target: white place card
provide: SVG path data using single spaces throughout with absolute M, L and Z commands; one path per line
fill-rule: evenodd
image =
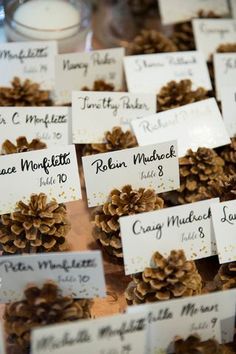
M 229 13 L 229 10 L 227 0 L 159 0 L 159 4 L 161 15 L 163 25 L 164 24 L 171 24 L 175 23 L 188 21 L 193 18 L 198 16 L 198 12 L 202 10 L 205 12 L 213 11 L 219 15 L 225 15 Z
M 87 143 L 100 143 L 104 142 L 104 133 L 111 130 L 116 126 L 120 126 L 124 130 L 129 130 L 131 120 L 156 113 L 156 95 L 134 94 L 122 92 L 72 92 L 72 108 L 73 130 L 73 142 L 82 144 Z
M 124 63 L 127 83 L 129 92 L 152 93 L 157 94 L 164 85 L 173 80 L 179 81 L 183 79 L 190 79 L 193 83 L 193 90 L 199 87 L 203 87 L 208 90 L 212 90 L 212 87 L 206 63 L 203 54 L 197 51 L 189 51 L 187 52 L 161 53 L 157 54 L 151 54 L 132 56 L 128 56 L 124 58 Z
M 221 263 L 225 263 L 233 261 L 236 261 L 236 244 L 235 240 L 236 228 L 236 200 L 230 201 L 211 206 L 212 216 L 217 246 L 219 261 Z
M 144 314 L 123 314 L 92 320 L 80 321 L 53 326 L 48 326 L 43 328 L 37 329 L 32 332 L 32 354 L 73 354 L 77 353 L 84 354 L 146 354 L 147 321 Z
M 222 88 L 222 111 L 224 122 L 230 137 L 234 137 L 236 133 L 236 86 L 233 87 L 230 86 Z
M 0 354 L 5 354 L 5 348 L 4 341 L 3 328 L 1 322 L 0 325 Z
M 188 260 L 193 260 L 208 257 L 213 255 L 214 244 L 213 231 L 211 220 L 211 214 L 210 205 L 214 203 L 219 203 L 219 199 L 211 199 L 205 201 L 149 212 L 136 215 L 120 217 L 119 220 L 121 231 L 122 245 L 124 257 L 125 271 L 126 275 L 134 274 L 142 271 L 147 267 L 151 267 L 151 258 L 155 251 L 159 252 L 166 258 L 173 249 L 183 249 Z
M 230 143 L 230 140 L 223 122 L 222 117 L 217 104 L 215 98 L 210 98 L 205 100 L 190 104 L 174 109 L 169 110 L 150 116 L 142 118 L 138 120 L 133 120 L 131 124 L 136 135 L 139 145 L 153 144 L 156 142 L 162 142 L 178 138 L 178 151 L 180 157 L 185 155 L 188 149 L 195 151 L 200 147 L 216 148 Z
M 3 156 L 0 156 L 0 215 L 9 213 L 15 210 L 16 203 L 21 200 L 25 201 L 29 199 L 32 193 L 45 193 L 51 199 L 55 198 L 58 203 L 73 201 L 81 199 L 81 195 L 80 182 L 76 155 L 75 146 L 70 145 L 66 146 L 47 149 Z
M 192 21 L 193 25 L 194 34 L 196 45 L 198 50 L 203 52 L 205 56 L 206 60 L 210 60 L 212 55 L 221 44 L 234 43 L 236 42 L 236 21 L 231 19 L 195 19 Z
M 177 189 L 179 186 L 179 171 L 177 147 L 176 141 L 171 141 L 158 144 L 116 151 L 109 153 L 100 154 L 84 157 L 82 159 L 87 193 L 88 205 L 90 207 L 101 205 L 105 203 L 110 192 L 115 188 L 121 188 L 126 185 L 131 184 L 133 188 L 151 188 L 155 189 L 157 193 Z
M 47 144 L 47 147 L 58 145 L 68 145 L 71 141 L 71 109 L 67 107 L 0 107 L 0 145 L 7 139 L 14 143 L 17 138 L 24 135 L 29 141 L 36 138 Z
M 231 9 L 232 17 L 236 19 L 236 4 L 235 0 L 228 0 L 230 1 L 230 5 Z
M 103 80 L 114 85 L 116 91 L 121 90 L 123 83 L 123 58 L 125 53 L 124 48 L 116 48 L 112 49 L 108 49 L 79 53 L 61 54 L 56 57 L 56 68 L 55 73 L 56 87 L 55 98 L 56 102 L 62 104 L 71 102 L 72 97 L 71 96 L 72 91 L 81 90 L 82 87 L 86 86 L 92 88 L 95 80 Z
M 185 338 L 192 334 L 199 334 L 203 341 L 214 337 L 220 342 L 228 343 L 232 342 L 234 334 L 235 309 L 236 301 L 236 289 L 227 291 L 217 292 L 210 294 L 183 298 L 177 300 L 165 301 L 144 305 L 134 306 L 128 307 L 128 313 L 138 313 L 142 314 L 145 310 L 149 326 L 148 331 L 148 339 L 149 347 L 148 354 L 165 353 L 166 349 L 169 354 L 171 348 L 169 346 L 171 340 L 178 336 Z M 218 332 L 220 327 L 221 333 Z
M 214 64 L 215 80 L 217 96 L 218 100 L 222 100 L 222 90 L 226 87 L 232 86 L 233 83 L 236 82 L 236 53 L 215 53 L 214 56 Z
M 3 303 L 18 301 L 22 299 L 24 290 L 28 284 L 34 283 L 41 287 L 48 280 L 54 281 L 58 284 L 64 295 L 71 295 L 75 298 L 85 298 L 104 297 L 106 292 L 102 257 L 100 251 L 87 251 L 85 252 L 78 252 L 56 253 L 20 256 L 1 256 L 0 261 L 1 288 L 0 295 L 0 302 Z
M 4 86 L 8 87 L 11 86 L 11 82 L 15 76 L 19 77 L 21 79 L 29 79 L 36 83 L 40 84 L 40 88 L 46 90 L 51 90 L 54 88 L 55 68 L 55 57 L 57 54 L 57 42 L 51 41 L 44 42 L 24 42 L 4 43 L 0 43 L 0 86 Z

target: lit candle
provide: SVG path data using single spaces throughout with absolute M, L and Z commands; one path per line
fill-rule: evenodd
M 69 2 L 65 0 L 31 0 L 19 5 L 12 16 L 12 26 L 6 25 L 7 36 L 11 41 L 40 40 L 57 40 L 59 45 L 59 51 L 63 52 L 70 51 L 68 47 L 72 47 L 71 41 L 78 41 L 78 33 L 84 31 L 80 27 L 81 15 L 79 6 L 74 6 Z M 85 33 L 79 33 L 84 37 L 85 37 Z M 85 32 L 88 33 L 88 27 Z

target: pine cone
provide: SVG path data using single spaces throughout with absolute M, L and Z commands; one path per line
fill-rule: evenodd
M 178 82 L 174 81 L 170 81 L 167 85 L 162 87 L 160 91 L 157 95 L 157 107 L 159 112 L 178 107 L 188 104 L 203 100 L 209 97 L 208 92 L 204 88 L 200 87 L 193 91 L 192 88 L 192 84 L 191 80 L 185 79 L 187 80 L 182 80 Z
M 193 261 L 187 261 L 184 252 L 181 250 L 173 250 L 167 258 L 165 258 L 158 252 L 155 253 L 152 258 L 153 268 L 147 268 L 141 273 L 136 274 L 132 276 L 133 281 L 129 284 L 125 294 L 128 305 L 134 305 L 144 303 L 160 301 L 183 297 L 196 295 L 201 293 L 202 284 L 202 280 Z
M 15 77 L 12 82 L 12 87 L 8 88 L 4 87 L 0 88 L 0 106 L 51 106 L 52 102 L 50 98 L 50 94 L 48 91 L 44 91 L 40 90 L 40 84 L 34 83 L 29 80 L 22 81 L 17 77 Z
M 176 338 L 175 342 L 174 343 L 174 354 L 224 354 L 228 354 L 232 353 L 229 348 L 228 348 L 224 345 L 219 344 L 216 340 L 212 339 L 207 340 L 205 341 L 201 341 L 200 337 L 197 335 L 192 334 L 194 335 L 191 335 L 185 340 L 181 338 Z
M 236 262 L 232 262 L 230 263 L 226 263 L 221 265 L 219 270 L 215 278 L 215 280 L 216 288 L 219 290 L 226 290 L 234 288 L 236 288 Z
M 151 10 L 153 9 L 157 9 L 157 4 L 156 0 L 128 0 L 128 4 L 131 10 L 134 15 L 141 15 L 143 16 Z
M 223 44 L 219 45 L 216 51 L 216 52 L 221 53 L 231 53 L 236 52 L 236 43 L 225 43 L 227 44 Z
M 95 226 L 93 232 L 94 237 L 99 243 L 110 255 L 115 257 L 116 260 L 122 260 L 123 255 L 121 241 L 119 221 L 119 217 L 129 215 L 156 210 L 163 208 L 164 203 L 162 199 L 157 196 L 154 190 L 150 189 L 139 188 L 138 190 L 132 189 L 131 185 L 126 185 L 121 190 L 115 189 L 110 193 L 108 200 L 104 205 L 96 209 L 93 216 Z
M 234 175 L 229 177 L 227 176 L 221 176 L 218 178 L 209 182 L 208 187 L 206 190 L 206 199 L 215 198 L 219 197 L 221 202 L 229 201 L 232 200 L 236 199 L 236 175 Z
M 66 218 L 67 214 L 65 205 L 59 204 L 54 200 L 48 203 L 47 202 L 47 196 L 41 192 L 39 195 L 32 194 L 29 204 L 26 204 L 22 201 L 18 202 L 14 213 L 2 215 L 0 217 L 0 244 L 2 247 L 4 255 L 20 254 L 25 253 L 55 252 L 68 250 L 68 246 L 65 238 L 70 228 L 69 222 Z
M 98 144 L 86 144 L 83 150 L 83 155 L 93 155 L 93 154 L 109 152 L 136 147 L 138 145 L 137 142 L 136 138 L 131 131 L 129 131 L 123 132 L 121 128 L 119 127 L 115 127 L 110 131 L 106 132 L 105 135 L 104 141 L 106 141 L 106 143 Z
M 8 338 L 7 337 L 8 344 L 12 345 L 16 353 L 22 352 L 26 354 L 30 352 L 30 333 L 33 328 L 66 322 L 76 321 L 82 319 L 87 319 L 91 317 L 90 310 L 91 304 L 91 300 L 82 299 L 78 300 L 74 299 L 70 296 L 62 296 L 61 291 L 55 283 L 48 281 L 40 288 L 36 285 L 29 285 L 24 292 L 24 300 L 8 304 L 5 309 L 4 320 L 5 318 L 5 327 Z
M 224 160 L 225 164 L 225 173 L 228 175 L 232 175 L 236 174 L 236 137 L 232 138 L 231 139 L 231 144 L 229 145 L 224 146 L 220 154 L 221 158 Z
M 150 54 L 157 53 L 168 52 L 172 52 L 177 51 L 177 48 L 173 42 L 161 33 L 155 30 L 142 30 L 139 35 L 138 35 L 134 38 L 133 42 L 130 43 L 127 48 L 128 55 Z
M 106 91 L 110 92 L 111 91 L 115 91 L 115 88 L 113 84 L 107 83 L 103 80 L 95 80 L 93 86 L 91 89 L 86 86 L 82 87 L 81 91 Z
M 30 142 L 27 141 L 26 137 L 22 136 L 16 139 L 16 145 L 14 145 L 11 141 L 7 140 L 2 144 L 2 149 L 1 154 L 4 155 L 12 154 L 16 153 L 20 153 L 30 151 L 39 150 L 43 149 L 47 147 L 45 143 L 44 143 L 38 139 L 34 139 Z

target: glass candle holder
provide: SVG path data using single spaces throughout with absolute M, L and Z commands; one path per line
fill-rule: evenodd
M 90 2 L 85 0 L 5 0 L 4 4 L 5 12 L 5 31 L 8 40 L 13 42 L 22 41 L 33 41 L 56 40 L 58 43 L 59 53 L 65 53 L 85 50 L 87 37 L 91 27 L 91 13 Z

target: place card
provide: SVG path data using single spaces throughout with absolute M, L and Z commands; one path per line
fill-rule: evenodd
M 40 89 L 48 90 L 52 90 L 54 87 L 55 63 L 54 59 L 58 51 L 56 41 L 48 41 L 44 42 L 24 42 L 4 43 L 0 43 L 0 87 L 9 87 L 14 77 L 18 77 L 21 79 L 29 79 L 36 83 L 40 84 Z
M 0 325 L 0 354 L 5 354 L 5 347 L 4 343 L 5 341 L 4 342 L 3 328 L 1 322 Z
M 192 22 L 193 26 L 195 41 L 198 50 L 203 52 L 205 56 L 206 60 L 211 60 L 211 56 L 221 44 L 234 43 L 236 42 L 236 21 L 231 19 L 194 19 Z
M 71 141 L 70 130 L 71 132 L 71 109 L 67 107 L 0 107 L 0 144 L 4 142 L 7 139 L 11 140 L 14 144 L 17 138 L 24 135 L 29 141 L 36 138 L 46 143 L 47 147 L 58 145 L 68 145 Z
M 213 59 L 214 57 L 214 64 L 215 80 L 217 96 L 218 100 L 222 100 L 222 90 L 226 87 L 232 86 L 232 85 L 236 80 L 236 53 L 215 53 Z
M 72 92 L 72 108 L 73 130 L 73 142 L 82 144 L 89 143 L 100 143 L 104 142 L 104 133 L 111 130 L 116 126 L 120 126 L 124 130 L 129 130 L 131 120 L 156 113 L 156 95 L 133 94 L 122 92 Z
M 151 188 L 155 189 L 157 193 L 173 190 L 179 188 L 179 171 L 177 147 L 176 141 L 171 141 L 158 144 L 128 149 L 101 154 L 86 156 L 82 158 L 88 202 L 89 207 L 101 205 L 105 203 L 110 192 L 115 188 L 121 188 L 126 185 L 131 184 L 133 188 Z
M 212 205 L 211 207 L 213 224 L 214 228 L 217 246 L 219 261 L 221 263 L 225 263 L 233 261 L 236 261 L 236 245 L 235 241 L 236 227 L 236 200 L 226 202 L 216 205 Z
M 9 155 L 0 156 L 0 215 L 9 213 L 15 210 L 16 203 L 21 200 L 25 201 L 29 199 L 32 193 L 45 193 L 51 199 L 55 198 L 58 203 L 64 203 L 81 199 L 81 195 L 80 182 L 75 147 L 75 145 L 66 146 L 27 152 Z
M 227 291 L 217 292 L 210 294 L 183 298 L 178 300 L 164 301 L 143 305 L 128 307 L 128 313 L 141 313 L 146 312 L 146 317 L 149 325 L 148 332 L 148 342 L 149 346 L 148 354 L 152 354 L 170 352 L 172 348 L 169 345 L 171 340 L 178 336 L 185 338 L 192 334 L 199 334 L 203 341 L 214 337 L 220 342 L 228 343 L 232 342 L 234 334 L 235 309 L 236 301 L 236 289 Z
M 236 18 L 236 4 L 235 0 L 230 0 L 230 6 L 233 19 L 234 18 Z
M 203 10 L 205 12 L 213 11 L 215 13 L 219 15 L 225 15 L 229 13 L 229 9 L 228 7 L 227 0 L 196 0 L 192 1 L 186 0 L 159 0 L 159 6 L 161 14 L 162 22 L 164 24 L 172 24 L 180 22 L 190 21 L 193 18 L 198 16 L 199 11 Z
M 152 266 L 151 259 L 155 251 L 159 252 L 166 258 L 173 249 L 183 249 L 188 260 L 200 259 L 214 255 L 214 245 L 213 230 L 211 220 L 211 213 L 210 206 L 214 203 L 219 203 L 219 199 L 217 198 L 190 204 L 144 213 L 136 215 L 126 216 L 119 218 L 121 233 L 122 245 L 124 257 L 125 271 L 126 275 L 134 274 L 142 271 L 147 267 Z
M 228 133 L 230 137 L 234 137 L 236 133 L 236 86 L 232 87 L 233 86 L 229 86 L 227 87 L 223 87 L 222 90 L 222 113 L 225 125 L 227 129 Z
M 126 56 L 124 59 L 124 64 L 128 89 L 131 92 L 150 93 L 157 94 L 164 85 L 173 80 L 178 81 L 178 82 L 183 79 L 190 79 L 193 84 L 193 90 L 199 87 L 203 87 L 208 90 L 212 90 L 212 87 L 206 63 L 202 53 L 195 51 L 190 51 L 186 52 L 163 53 L 153 54 L 149 54 L 133 56 Z
M 32 333 L 32 341 L 31 354 L 73 354 L 77 353 L 84 354 L 145 354 L 146 352 L 147 322 L 143 314 L 123 314 L 121 315 L 115 315 L 98 319 L 78 321 L 72 323 L 68 323 L 36 329 Z
M 24 290 L 28 284 L 34 283 L 41 287 L 45 281 L 51 280 L 57 282 L 64 295 L 70 295 L 76 298 L 87 298 L 91 299 L 95 297 L 105 297 L 106 291 L 102 258 L 100 251 L 87 251 L 85 252 L 51 253 L 45 254 L 14 256 L 2 256 L 0 259 L 1 289 L 0 294 L 0 302 L 3 303 L 18 301 L 22 299 Z
M 55 98 L 56 102 L 62 104 L 71 102 L 72 97 L 71 96 L 72 91 L 80 90 L 85 86 L 92 88 L 95 80 L 105 80 L 106 82 L 114 85 L 116 91 L 121 90 L 123 83 L 123 58 L 125 54 L 124 48 L 115 48 L 113 49 L 107 49 L 88 52 L 78 53 L 63 54 L 56 56 L 56 68 L 55 73 L 56 87 Z
M 214 148 L 231 143 L 223 122 L 222 117 L 217 104 L 215 98 L 210 98 L 205 100 L 162 112 L 154 115 L 142 118 L 138 120 L 133 120 L 131 124 L 136 135 L 139 145 L 145 145 L 152 144 L 156 142 L 162 142 L 178 138 L 178 152 L 180 157 L 184 156 L 190 147 L 194 152 L 200 147 Z

